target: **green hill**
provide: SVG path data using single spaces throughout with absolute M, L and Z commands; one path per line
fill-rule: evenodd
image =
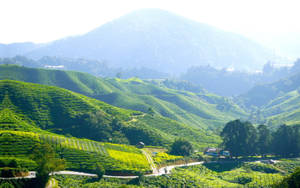
M 142 141 L 148 145 L 158 145 L 167 146 L 175 139 L 179 137 L 183 137 L 191 141 L 196 148 L 203 148 L 209 145 L 215 145 L 220 142 L 220 138 L 215 135 L 207 133 L 200 129 L 196 129 L 161 116 L 156 114 L 152 115 L 135 111 L 122 109 L 68 90 L 56 87 L 10 80 L 1 80 L 0 86 L 0 159 L 7 160 L 16 159 L 24 168 L 33 169 L 37 166 L 30 158 L 35 144 L 44 142 L 49 144 L 55 149 L 57 156 L 66 159 L 67 165 L 67 169 L 86 171 L 93 171 L 97 162 L 103 163 L 105 168 L 108 173 L 128 173 L 130 174 L 142 171 L 147 173 L 151 170 L 149 162 L 142 151 L 133 146 L 117 144 L 112 143 L 133 144 Z
M 300 97 L 299 90 L 294 90 L 292 91 L 287 93 L 276 98 L 263 107 L 261 111 L 262 116 L 264 116 L 267 122 L 267 124 L 272 125 L 276 125 L 287 124 L 289 125 L 300 124 Z
M 182 82 L 173 82 L 166 80 L 141 80 L 134 78 L 126 80 L 120 79 L 111 79 L 97 78 L 88 74 L 70 71 L 66 71 L 29 68 L 11 65 L 0 65 L 0 79 L 8 79 L 57 86 L 95 98 L 115 106 L 144 112 L 148 113 L 150 107 L 158 114 L 197 128 L 197 127 L 214 129 L 222 125 L 227 121 L 238 118 L 245 117 L 246 113 L 229 99 L 211 94 L 206 92 L 200 88 L 195 88 Z M 195 93 L 188 91 L 195 91 Z
M 32 150 L 36 143 L 48 143 L 55 149 L 57 156 L 66 160 L 67 165 L 67 169 L 93 172 L 95 168 L 95 163 L 100 162 L 104 166 L 108 173 L 114 173 L 118 172 L 135 173 L 139 171 L 150 172 L 150 165 L 142 151 L 132 146 L 98 142 L 85 139 L 70 138 L 45 132 L 41 133 L 18 131 L 0 130 L 0 141 L 1 145 L 0 150 L 1 154 L 0 159 L 5 160 L 17 159 L 22 166 L 27 168 L 30 170 L 34 170 L 36 166 L 35 162 L 29 159 L 32 153 Z
M 238 97 L 244 102 L 244 103 L 246 107 L 255 106 L 260 107 L 266 105 L 272 100 L 273 100 L 278 97 L 285 95 L 285 94 L 294 90 L 299 90 L 300 88 L 300 73 L 298 73 L 284 79 L 279 80 L 279 81 L 268 84 L 258 85 L 253 88 L 244 94 Z
M 3 120 L 0 124 L 4 127 L 10 127 L 8 121 L 23 122 L 17 125 L 24 125 L 12 130 L 28 131 L 28 125 L 33 132 L 32 127 L 49 131 L 54 133 L 86 138 L 101 141 L 107 141 L 126 144 L 135 144 L 141 140 L 148 145 L 167 145 L 177 137 L 185 137 L 195 144 L 195 146 L 202 147 L 208 144 L 215 144 L 219 142 L 219 137 L 199 129 L 188 126 L 169 119 L 153 113 L 153 115 L 135 111 L 117 108 L 103 102 L 57 87 L 34 84 L 17 81 L 1 80 L 0 85 L 0 116 Z
M 270 84 L 260 85 L 255 87 L 243 95 L 239 96 L 239 99 L 244 106 L 249 109 L 252 109 L 252 114 L 255 114 L 255 118 L 260 120 L 260 123 L 264 122 L 270 125 L 291 124 L 300 124 L 300 93 L 299 95 L 300 87 L 300 73 L 294 75 L 289 77 Z

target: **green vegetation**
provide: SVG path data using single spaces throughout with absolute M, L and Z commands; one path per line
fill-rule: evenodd
M 280 125 L 285 124 L 290 125 L 299 124 L 300 122 L 299 116 L 300 112 L 299 105 L 300 107 L 300 96 L 299 91 L 300 85 L 299 60 L 298 63 L 294 65 L 293 69 L 297 69 L 292 76 L 286 78 L 270 84 L 259 85 L 253 88 L 246 93 L 238 97 L 241 105 L 239 106 L 244 106 L 244 110 L 245 109 L 251 113 L 249 119 L 254 122 L 267 125 L 272 128 L 276 128 Z
M 37 166 L 36 162 L 29 158 L 33 153 L 35 145 L 41 143 L 46 143 L 53 147 L 58 158 L 62 158 L 66 160 L 66 168 L 68 169 L 84 171 L 90 172 L 94 172 L 96 168 L 96 163 L 100 162 L 108 173 L 116 172 L 129 173 L 133 174 L 140 171 L 149 172 L 150 168 L 149 164 L 146 158 L 139 149 L 132 146 L 123 145 L 107 143 L 102 143 L 85 139 L 70 138 L 53 134 L 12 131 L 2 131 L 0 134 L 7 136 L 4 138 L 7 142 L 1 142 L 1 148 L 7 148 L 7 151 L 1 155 L 4 161 L 12 159 L 16 159 L 21 166 L 30 170 L 35 170 Z M 18 142 L 14 142 L 13 140 L 18 140 Z
M 179 140 L 175 140 L 173 144 L 171 146 L 170 154 L 184 156 L 190 156 L 194 151 L 193 147 L 192 147 L 191 143 L 186 140 L 182 139 L 177 139 Z
M 222 144 L 226 150 L 230 151 L 232 156 L 246 156 L 253 155 L 256 151 L 256 146 L 257 134 L 256 130 L 253 125 L 249 122 L 241 122 L 240 120 L 236 120 L 234 121 L 228 122 L 225 126 L 221 134 L 221 135 L 223 139 L 223 143 Z
M 39 128 L 52 132 L 65 135 L 69 134 L 73 136 L 83 137 L 99 141 L 108 141 L 118 143 L 135 144 L 141 141 L 148 145 L 165 145 L 172 142 L 177 136 L 188 138 L 196 145 L 215 144 L 221 141 L 214 135 L 206 134 L 203 130 L 190 127 L 172 120 L 156 115 L 145 114 L 140 112 L 122 109 L 111 106 L 103 102 L 80 95 L 61 88 L 46 86 L 15 81 L 0 81 L 0 100 L 2 100 L 2 105 L 0 105 L 0 125 L 5 129 L 9 129 L 27 131 L 41 131 Z
M 258 164 L 250 163 L 229 162 L 225 163 L 207 163 L 209 164 L 195 166 L 178 168 L 172 170 L 172 174 L 168 175 L 153 177 L 143 177 L 139 183 L 139 187 L 231 187 L 270 187 L 279 182 L 284 178 L 284 174 L 279 171 L 273 170 L 271 173 L 270 169 L 277 169 L 272 165 L 264 165 L 264 168 L 257 168 Z M 69 176 L 55 176 L 61 186 L 65 186 L 67 187 L 73 185 L 72 187 L 100 187 L 105 185 L 108 187 L 137 187 L 137 181 L 133 180 L 123 180 L 107 178 L 104 178 L 99 181 L 93 181 L 89 178 Z
M 223 144 L 224 149 L 229 150 L 234 157 L 242 156 L 246 157 L 247 156 L 255 155 L 258 153 L 264 156 L 268 154 L 274 154 L 278 156 L 285 157 L 296 157 L 300 155 L 300 125 L 291 126 L 281 125 L 272 135 L 268 128 L 264 125 L 259 125 L 258 130 L 249 122 L 242 122 L 239 120 L 235 120 L 226 124 L 221 134 L 223 141 L 222 146 Z
M 36 176 L 36 183 L 35 187 L 45 187 L 50 177 L 50 175 L 49 174 L 55 171 L 65 170 L 65 160 L 56 158 L 56 156 L 55 152 L 51 146 L 47 144 L 36 144 L 33 149 L 32 154 L 32 159 L 37 163 Z
M 97 78 L 88 74 L 69 71 L 53 70 L 28 68 L 14 65 L 0 65 L 0 79 L 7 79 L 23 81 L 55 86 L 61 87 L 105 102 L 118 107 L 141 111 L 147 114 L 150 107 L 156 113 L 188 125 L 194 127 L 208 129 L 214 129 L 221 126 L 227 121 L 246 116 L 246 113 L 231 100 L 226 98 L 207 93 L 202 89 L 196 89 L 183 82 L 164 80 L 141 80 L 133 78 L 128 80 L 116 79 L 109 79 Z
M 294 172 L 287 177 L 286 177 L 282 180 L 283 181 L 279 183 L 274 187 L 283 188 L 295 188 L 300 187 L 300 167 L 298 167 Z

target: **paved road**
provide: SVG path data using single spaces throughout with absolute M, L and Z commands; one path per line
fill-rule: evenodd
M 29 179 L 37 177 L 36 176 L 36 172 L 34 171 L 29 171 L 29 175 L 28 176 L 16 177 L 7 177 L 9 178 L 0 177 L 0 179 L 5 180 L 20 179 Z
M 97 177 L 97 175 L 95 174 L 81 172 L 71 171 L 57 171 L 59 172 L 54 172 L 49 175 L 71 175 L 86 176 L 93 177 Z
M 191 166 L 203 164 L 203 162 L 194 162 L 185 164 L 177 165 L 172 165 L 160 168 L 160 169 L 154 171 L 154 173 L 145 175 L 146 176 L 160 176 L 166 174 L 170 174 L 172 169 L 178 167 Z M 55 172 L 52 174 L 69 175 L 78 175 L 82 176 L 97 177 L 97 175 L 96 174 L 92 174 L 80 172 L 70 171 L 58 171 L 60 172 Z M 111 178 L 127 179 L 131 179 L 139 177 L 137 176 L 119 176 L 105 175 L 102 177 Z

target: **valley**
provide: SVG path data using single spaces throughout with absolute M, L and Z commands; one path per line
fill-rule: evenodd
M 136 78 L 126 79 L 109 79 L 98 78 L 85 73 L 69 71 L 28 68 L 15 65 L 0 65 L 0 95 L 1 155 L 0 159 L 4 161 L 16 161 L 18 165 L 30 171 L 35 170 L 38 165 L 31 156 L 37 144 L 48 144 L 54 151 L 57 158 L 65 159 L 65 169 L 81 172 L 96 173 L 97 164 L 101 163 L 105 172 L 105 181 L 115 176 L 139 178 L 139 174 L 151 174 L 157 166 L 172 165 L 204 160 L 212 160 L 201 154 L 205 147 L 216 147 L 221 144 L 222 139 L 219 135 L 217 127 L 222 127 L 226 122 L 236 119 L 252 120 L 268 122 L 269 128 L 276 129 L 283 121 L 292 125 L 298 122 L 297 115 L 290 115 L 295 118 L 289 120 L 276 121 L 276 117 L 290 117 L 286 114 L 297 114 L 298 107 L 297 92 L 297 86 L 287 89 L 287 94 L 276 97 L 261 108 L 261 119 L 252 115 L 258 111 L 252 111 L 228 98 L 209 93 L 203 89 L 197 93 L 183 89 L 176 90 L 184 83 L 167 80 L 143 80 Z M 199 153 L 187 158 L 177 157 L 166 153 L 167 149 L 154 151 L 150 147 L 169 148 L 173 141 L 181 138 L 188 140 Z M 274 111 L 278 113 L 269 115 L 272 108 L 285 107 L 291 112 Z M 135 146 L 143 141 L 150 150 L 149 156 L 144 150 Z M 72 177 L 72 175 L 56 174 L 55 178 Z M 267 176 L 260 174 L 265 178 L 275 178 L 279 181 L 279 176 Z M 170 176 L 175 176 L 180 170 L 176 168 Z M 153 181 L 151 177 L 146 176 L 144 182 Z M 290 79 L 297 83 L 295 76 Z M 188 167 L 193 170 L 200 167 Z M 248 98 L 255 96 L 247 94 Z M 205 183 L 196 183 L 203 186 Z M 227 187 L 234 186 L 228 183 Z M 287 88 L 276 83 L 283 88 Z M 156 177 L 161 181 L 161 177 Z
M 0 188 L 185 188 L 233 188 L 237 187 L 258 188 L 300 188 L 300 59 L 296 59 L 297 32 L 298 12 L 294 3 L 218 1 L 123 1 L 46 1 L 40 2 L 11 0 L 1 3 L 0 58 Z M 286 46 L 281 46 L 275 36 L 286 37 L 281 39 Z M 264 41 L 269 40 L 268 48 Z

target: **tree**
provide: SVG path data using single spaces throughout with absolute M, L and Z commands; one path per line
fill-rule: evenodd
M 98 176 L 98 179 L 101 179 L 105 173 L 105 169 L 101 163 L 97 163 L 96 165 L 96 169 L 95 172 Z
M 175 140 L 171 147 L 170 155 L 171 154 L 175 155 L 188 156 L 192 154 L 194 150 L 193 151 L 193 147 L 190 142 L 183 139 L 177 139 L 179 140 Z
M 257 138 L 257 132 L 254 126 L 249 122 L 242 122 L 239 120 L 235 120 L 227 123 L 221 133 L 223 140 L 222 146 L 223 145 L 225 149 L 230 151 L 232 156 L 247 156 L 255 153 L 256 149 L 256 145 L 255 145 Z
M 271 132 L 267 127 L 266 125 L 259 125 L 258 128 L 258 135 L 257 148 L 257 152 L 262 155 L 263 155 L 267 154 L 271 152 L 272 136 Z
M 272 143 L 273 147 L 272 148 L 274 153 L 278 155 L 286 157 L 293 156 L 298 156 L 300 152 L 300 127 L 299 125 L 289 126 L 285 125 L 281 125 L 274 134 L 274 138 Z
M 291 142 L 292 133 L 292 129 L 290 126 L 282 125 L 281 125 L 274 134 L 274 138 L 272 144 L 272 148 L 274 153 L 281 156 L 285 156 L 286 157 L 290 155 L 290 147 L 294 146 L 293 145 Z
M 45 186 L 49 179 L 49 174 L 55 171 L 63 170 L 65 167 L 65 163 L 64 159 L 60 159 L 56 158 L 55 153 L 52 147 L 48 144 L 43 143 L 43 144 L 37 143 L 39 144 L 36 144 L 33 150 L 33 152 L 32 159 L 36 162 L 38 166 L 36 170 L 37 174 L 36 175 L 37 183 L 37 187 L 45 187 Z

